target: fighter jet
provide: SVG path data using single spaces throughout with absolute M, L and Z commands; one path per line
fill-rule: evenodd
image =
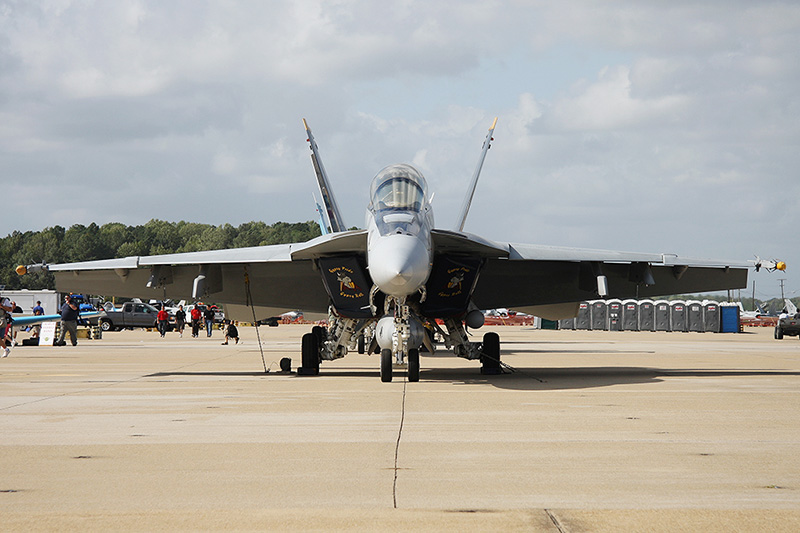
M 370 200 L 366 210 L 366 229 L 347 231 L 311 129 L 303 119 L 322 206 L 318 209 L 325 234 L 308 242 L 152 256 L 140 256 L 64 264 L 19 266 L 19 274 L 45 268 L 54 274 L 58 290 L 144 298 L 203 298 L 223 304 L 228 319 L 256 322 L 292 309 L 328 315 L 327 327 L 318 326 L 302 337 L 300 374 L 318 374 L 321 361 L 334 360 L 361 346 L 380 352 L 380 379 L 391 382 L 395 364 L 405 365 L 408 382 L 420 380 L 420 351 L 433 352 L 441 343 L 459 357 L 480 361 L 482 373 L 493 374 L 501 372 L 499 335 L 487 332 L 480 341 L 472 342 L 466 328 L 476 329 L 484 325 L 481 309 L 508 308 L 550 319 L 576 316 L 580 301 L 608 297 L 619 299 L 746 288 L 749 262 L 691 259 L 663 253 L 635 253 L 496 242 L 463 231 L 484 160 L 492 142 L 496 118 L 486 136 L 457 221 L 451 229 L 436 229 L 427 182 L 419 170 L 408 164 L 393 164 L 379 171 L 370 185 Z

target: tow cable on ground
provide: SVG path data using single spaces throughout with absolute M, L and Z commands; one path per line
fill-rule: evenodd
M 264 370 L 265 373 L 269 373 L 265 360 L 263 349 L 260 338 L 259 325 L 256 316 L 253 300 L 251 295 L 249 275 L 246 264 L 244 267 L 244 278 L 246 290 L 246 295 L 247 303 L 250 307 L 252 312 L 254 326 L 256 331 L 258 344 Z

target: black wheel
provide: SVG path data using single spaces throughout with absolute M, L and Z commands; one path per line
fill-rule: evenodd
M 776 327 L 775 332 L 775 339 L 781 340 L 782 338 L 783 340 L 783 333 L 782 328 L 778 327 Z
M 365 352 L 365 341 L 363 333 L 362 334 L 358 336 L 357 343 L 357 350 L 359 354 L 364 354 Z
M 382 382 L 392 382 L 392 363 L 393 355 L 391 349 L 383 349 L 381 352 L 381 368 L 380 373 Z
M 484 335 L 482 353 L 480 359 L 482 364 L 481 371 L 482 374 L 489 374 L 491 375 L 500 373 L 500 350 L 499 335 L 494 332 L 489 332 Z
M 408 373 L 408 382 L 418 382 L 420 377 L 420 368 L 419 349 L 410 349 L 408 355 L 407 363 Z
M 303 375 L 315 375 L 319 373 L 319 346 L 318 337 L 314 332 L 303 335 L 301 352 L 302 366 L 298 370 L 298 374 Z
M 326 339 L 327 335 L 325 327 L 320 326 L 314 326 L 312 329 L 312 333 L 317 337 L 318 345 L 322 345 L 322 344 Z
M 102 320 L 100 323 L 100 327 L 103 332 L 105 332 L 112 331 L 113 327 L 112 323 L 108 320 Z

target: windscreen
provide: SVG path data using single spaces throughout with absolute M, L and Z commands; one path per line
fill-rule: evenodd
M 371 187 L 372 209 L 377 211 L 390 210 L 402 210 L 421 211 L 424 201 L 427 187 L 424 177 L 415 169 L 409 165 L 402 164 L 389 166 L 382 170 L 374 179 Z

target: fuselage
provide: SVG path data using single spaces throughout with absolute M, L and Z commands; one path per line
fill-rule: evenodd
M 390 165 L 380 171 L 373 180 L 370 190 L 370 201 L 366 215 L 366 225 L 368 229 L 367 260 L 370 276 L 377 287 L 386 295 L 397 297 L 409 296 L 422 289 L 430 276 L 433 260 L 431 233 L 433 226 L 433 214 L 428 195 L 426 181 L 420 172 L 409 164 Z

